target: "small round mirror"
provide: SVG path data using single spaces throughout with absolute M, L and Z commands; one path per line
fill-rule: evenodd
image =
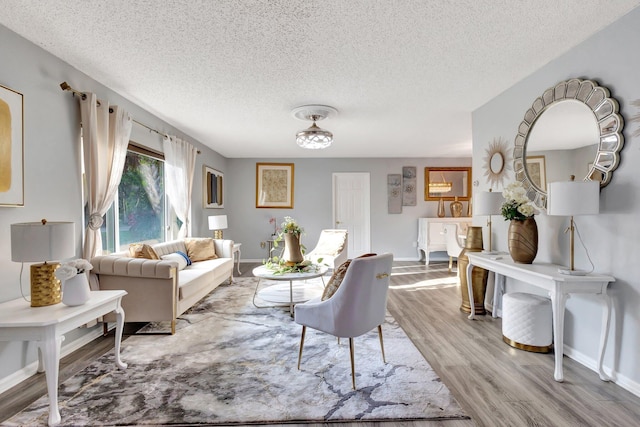
M 504 160 L 502 153 L 497 152 L 492 155 L 492 156 L 490 160 L 490 168 L 492 173 L 496 174 L 500 174 L 502 172 L 505 163 Z

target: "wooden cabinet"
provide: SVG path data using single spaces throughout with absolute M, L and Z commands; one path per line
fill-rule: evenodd
M 446 244 L 444 232 L 444 224 L 456 224 L 458 227 L 458 235 L 462 236 L 466 236 L 467 227 L 471 225 L 472 217 L 447 217 L 439 218 L 418 218 L 418 249 L 424 251 L 425 264 L 429 265 L 430 252 L 442 251 L 446 251 Z

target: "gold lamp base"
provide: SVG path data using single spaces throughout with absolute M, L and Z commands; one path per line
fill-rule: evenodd
M 223 230 L 214 230 L 213 237 L 214 235 L 214 239 L 223 239 Z
M 61 282 L 54 276 L 55 270 L 61 265 L 58 263 L 48 263 L 35 264 L 31 265 L 30 269 L 31 285 L 31 307 L 39 307 L 57 304 L 61 302 Z

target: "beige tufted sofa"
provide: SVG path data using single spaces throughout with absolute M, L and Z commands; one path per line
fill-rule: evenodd
M 171 334 L 175 333 L 176 318 L 226 280 L 233 281 L 233 240 L 213 239 L 215 253 L 219 258 L 196 262 L 180 270 L 182 265 L 174 260 L 163 259 L 155 260 L 129 257 L 127 252 L 95 257 L 90 261 L 93 266 L 92 273 L 97 274 L 100 290 L 126 290 L 127 294 L 122 301 L 126 322 L 171 321 Z M 166 257 L 179 251 L 187 253 L 183 239 L 152 245 L 158 256 Z M 115 315 L 111 314 L 104 317 L 105 322 L 115 322 Z

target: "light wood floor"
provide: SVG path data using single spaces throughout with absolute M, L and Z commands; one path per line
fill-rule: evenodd
M 478 321 L 470 321 L 460 310 L 460 288 L 456 283 L 442 284 L 442 278 L 451 280 L 455 273 L 447 273 L 447 263 L 432 263 L 428 268 L 416 262 L 395 262 L 388 308 L 472 420 L 420 422 L 356 423 L 341 424 L 356 427 L 383 426 L 441 426 L 446 427 L 489 426 L 625 426 L 640 426 L 640 398 L 611 383 L 601 381 L 596 373 L 565 357 L 564 362 L 564 383 L 553 381 L 553 354 L 536 354 L 513 349 L 501 341 L 501 320 L 481 315 Z M 0 395 L 0 420 L 5 420 L 47 392 L 43 374 L 38 374 Z M 83 368 L 94 359 L 113 347 L 113 335 L 91 343 L 61 361 L 60 382 Z M 242 263 L 242 277 L 251 276 L 250 270 L 258 264 Z M 129 325 L 129 333 L 137 325 Z

